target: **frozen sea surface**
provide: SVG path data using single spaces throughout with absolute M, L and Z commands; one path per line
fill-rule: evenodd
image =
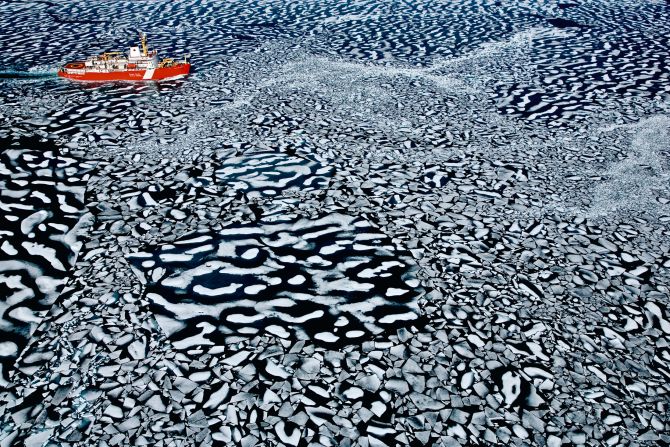
M 416 320 L 418 316 L 417 295 L 419 281 L 413 274 L 415 265 L 409 253 L 399 253 L 389 238 L 365 221 L 342 214 L 331 214 L 315 219 L 308 219 L 282 215 L 242 225 L 225 226 L 215 233 L 189 235 L 172 243 L 130 255 L 131 262 L 148 285 L 147 296 L 162 328 L 175 342 L 176 347 L 190 348 L 194 345 L 225 344 L 226 336 L 252 335 L 269 326 L 273 328 L 281 327 L 282 333 L 294 332 L 297 339 L 326 341 L 330 344 L 347 344 L 368 334 L 380 334 L 383 329 Z
M 670 4 L 666 1 L 250 1 L 0 1 L 0 445 L 62 446 L 319 445 L 369 446 L 476 445 L 669 445 L 670 281 Z M 149 84 L 79 84 L 58 79 L 54 72 L 62 62 L 129 45 L 139 28 L 149 33 L 150 45 L 175 56 L 191 53 L 194 70 L 187 79 Z

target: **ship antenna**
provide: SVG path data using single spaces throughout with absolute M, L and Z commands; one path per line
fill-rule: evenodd
M 148 55 L 148 52 L 146 40 L 146 33 L 144 33 L 140 31 L 140 36 L 143 54 L 145 57 Z

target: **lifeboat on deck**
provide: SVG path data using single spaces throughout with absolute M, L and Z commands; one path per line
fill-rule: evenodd
M 127 55 L 120 52 L 106 52 L 100 55 L 88 57 L 85 61 L 77 61 L 69 62 L 59 69 L 58 76 L 79 81 L 94 81 L 98 82 L 113 81 L 151 81 L 178 78 L 186 76 L 190 71 L 191 65 L 186 57 L 180 61 L 170 58 L 159 60 L 157 51 L 148 49 L 145 33 L 140 33 L 140 46 L 131 46 Z

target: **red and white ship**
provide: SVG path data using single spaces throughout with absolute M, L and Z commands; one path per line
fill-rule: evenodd
M 106 52 L 100 55 L 88 57 L 85 61 L 76 61 L 65 64 L 58 72 L 58 76 L 80 81 L 95 81 L 99 82 L 110 81 L 148 81 L 184 77 L 189 73 L 191 65 L 185 56 L 184 61 L 176 61 L 171 58 L 165 58 L 159 61 L 157 51 L 147 49 L 146 34 L 140 33 L 141 46 L 131 46 L 127 55 L 120 52 Z

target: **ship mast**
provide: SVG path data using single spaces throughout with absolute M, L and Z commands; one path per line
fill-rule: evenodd
M 148 52 L 146 40 L 146 33 L 144 33 L 140 31 L 140 37 L 141 41 L 142 49 L 143 56 L 148 56 Z

